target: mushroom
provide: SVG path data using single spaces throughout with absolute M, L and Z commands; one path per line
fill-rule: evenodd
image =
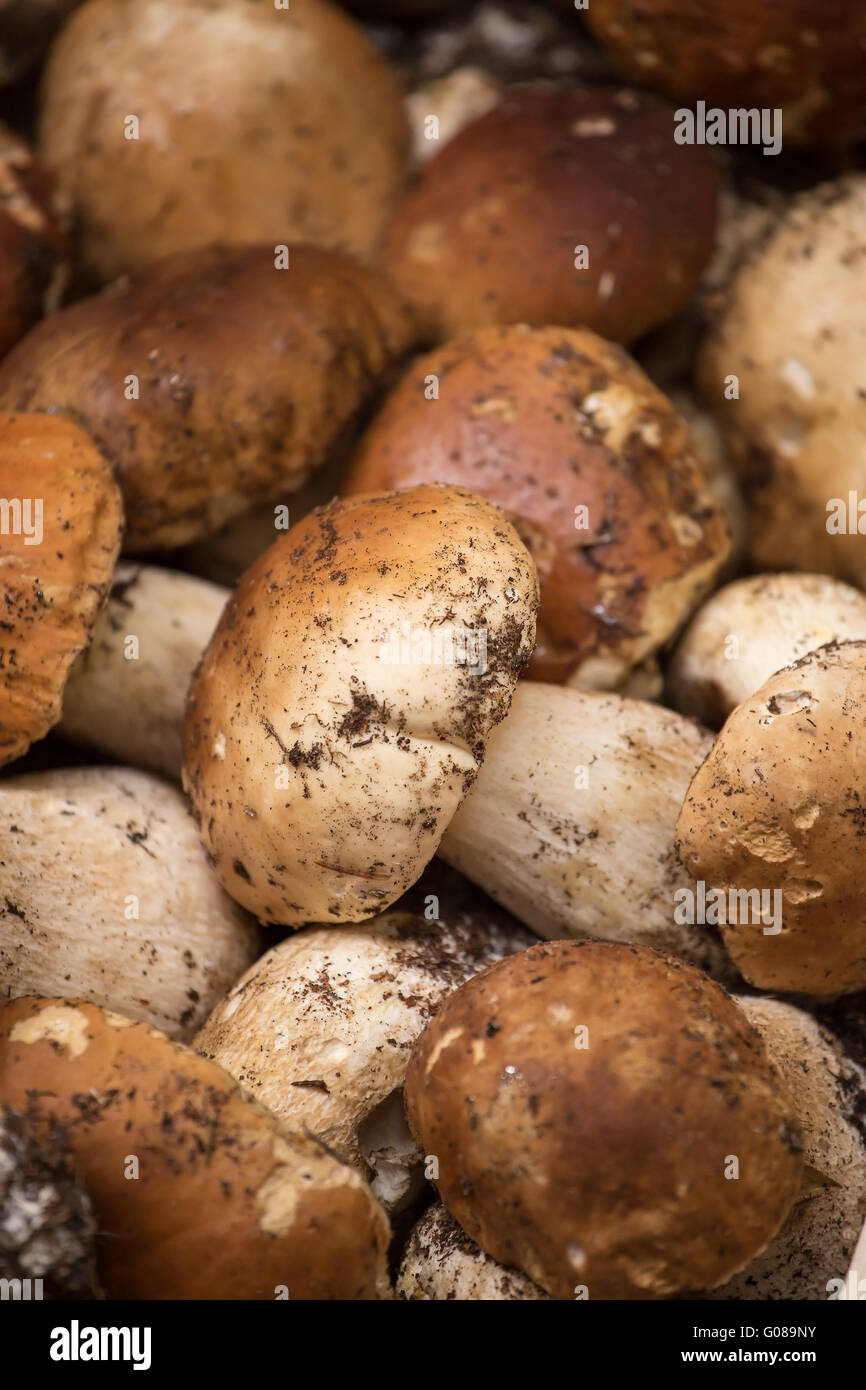
M 699 610 L 675 647 L 666 677 L 673 707 L 717 729 L 737 705 L 748 699 L 775 672 L 831 641 L 866 640 L 866 595 L 830 576 L 796 573 L 751 576 L 737 580 L 713 594 Z
M 844 1287 L 844 1298 L 866 1301 L 866 1225 L 865 1223 L 854 1252 Z M 843 1295 L 841 1291 L 838 1295 L 841 1299 Z
M 686 869 L 705 889 L 729 952 L 746 980 L 760 989 L 803 993 L 821 997 L 853 992 L 866 986 L 866 915 L 861 867 L 866 766 L 862 733 L 866 714 L 866 640 L 824 646 L 776 673 L 729 715 L 708 756 L 694 776 L 677 823 L 677 850 Z
M 294 244 L 305 241 L 367 255 L 373 252 L 405 175 L 409 139 L 400 89 L 386 63 L 357 24 L 327 0 L 280 7 L 267 0 L 95 0 L 89 0 L 72 15 L 55 41 L 42 83 L 39 123 L 40 148 L 73 197 L 79 226 L 81 255 L 88 270 L 105 281 L 166 255 L 218 242 Z
M 31 998 L 17 1000 L 0 1009 L 0 1058 L 6 1102 L 25 1109 L 43 1132 L 58 1120 L 68 1132 L 77 1168 L 93 1199 L 101 1230 L 112 1234 L 99 1248 L 100 1273 L 109 1299 L 301 1299 L 372 1300 L 391 1296 L 385 1263 L 389 1224 L 363 1179 L 307 1136 L 293 1134 L 243 1092 L 222 1069 L 153 1028 L 86 1003 Z
M 190 1038 L 217 1002 L 256 957 L 259 936 L 247 917 L 219 888 L 208 865 L 181 792 L 146 774 L 118 768 L 83 768 L 22 775 L 0 782 L 0 992 L 5 998 L 34 994 L 76 996 L 152 1023 L 178 1038 Z
M 723 426 L 734 463 L 748 488 L 751 517 L 750 564 L 758 570 L 806 569 L 829 574 L 863 587 L 866 577 L 862 532 L 866 530 L 862 444 L 866 407 L 862 366 L 866 327 L 863 313 L 866 204 L 866 174 L 853 175 L 811 190 L 797 198 L 746 261 L 733 282 L 715 327 L 707 336 L 700 359 L 700 380 L 704 396 Z
M 21 1281 L 20 1298 L 92 1298 L 98 1296 L 95 1253 L 97 1226 L 90 1197 L 73 1172 L 66 1135 L 55 1123 L 41 1137 L 25 1113 L 0 1104 L 0 1278 L 3 1282 L 3 1298 L 9 1297 L 7 1281 Z
M 628 91 L 589 87 L 563 89 L 514 89 L 493 110 L 466 126 L 428 162 L 394 214 L 385 239 L 383 262 L 418 317 L 424 339 L 437 343 L 465 329 L 512 323 L 584 325 L 615 341 L 631 342 L 672 316 L 688 301 L 713 250 L 718 176 L 706 149 L 673 143 L 671 114 L 653 100 Z
M 229 596 L 229 590 L 183 573 L 148 565 L 123 562 L 116 569 L 110 594 L 96 621 L 90 646 L 76 658 L 63 694 L 63 714 L 58 730 L 64 738 L 136 767 L 151 770 L 179 780 L 181 775 L 186 697 L 193 673 L 210 639 Z
M 306 246 L 291 252 L 288 268 L 277 268 L 272 248 L 213 248 L 172 257 L 42 322 L 0 365 L 0 395 L 11 408 L 68 413 L 85 426 L 118 470 L 127 516 L 126 549 L 138 552 L 181 545 L 209 532 L 260 502 L 299 488 L 329 454 L 374 391 L 376 381 L 410 345 L 410 327 L 403 307 L 377 274 L 336 253 Z
M 397 1298 L 408 1301 L 547 1301 L 550 1297 L 521 1272 L 505 1268 L 489 1257 L 470 1239 L 440 1202 L 434 1202 L 413 1228 L 405 1249 L 395 1285 Z
M 419 1186 L 420 1157 L 403 1118 L 402 1085 L 411 1047 L 442 1000 L 469 976 L 531 943 L 531 936 L 506 917 L 475 907 L 455 912 L 443 904 L 441 918 L 395 909 L 359 926 L 310 927 L 285 940 L 259 959 L 217 1006 L 193 1042 L 194 1049 L 218 1063 L 283 1122 L 311 1133 L 372 1180 L 373 1190 L 389 1211 L 397 1210 Z
M 568 682 L 591 688 L 613 689 L 668 640 L 712 584 L 728 552 L 727 527 L 698 466 L 685 423 L 625 352 L 584 330 L 511 326 L 466 333 L 417 361 L 388 398 L 363 437 L 343 487 L 344 495 L 435 481 L 468 488 L 501 506 L 535 559 L 542 585 L 537 641 L 528 672 L 537 679 Z
M 62 694 L 73 660 L 88 641 L 110 582 L 121 539 L 122 509 L 120 493 L 109 466 L 85 433 L 75 424 L 49 415 L 0 415 L 0 529 L 2 537 L 3 636 L 0 640 L 0 765 L 22 756 L 33 742 L 44 737 L 60 718 Z
M 433 856 L 442 831 L 474 779 L 491 729 L 506 713 L 514 686 L 532 648 L 538 592 L 533 563 L 514 530 L 495 506 L 460 489 L 426 486 L 342 500 L 315 511 L 274 544 L 248 571 L 230 600 L 192 684 L 186 724 L 184 781 L 219 879 L 232 895 L 264 921 L 286 925 L 363 920 L 396 900 Z
M 23 141 L 5 126 L 0 125 L 0 356 L 4 353 L 41 317 L 57 308 L 66 280 L 66 238 L 68 215 L 66 200 L 57 189 L 54 178 Z M 0 74 L 2 70 L 2 31 L 0 27 Z
M 838 0 L 832 7 L 818 8 L 809 0 L 785 0 L 785 4 L 754 4 L 749 0 L 733 0 L 709 11 L 702 0 L 663 0 L 649 5 L 638 0 L 596 0 L 584 7 L 590 29 L 615 62 L 623 77 L 677 99 L 726 108 L 778 108 L 786 142 L 847 141 L 866 133 L 866 15 L 859 0 Z
M 804 1187 L 777 1236 L 747 1267 L 724 1286 L 701 1296 L 727 1300 L 783 1300 L 826 1299 L 831 1281 L 845 1272 L 866 1211 L 866 1144 L 862 1121 L 866 1110 L 866 1073 L 845 1055 L 835 1039 L 809 1015 L 788 1004 L 773 998 L 737 997 L 738 1004 L 764 1040 L 770 1057 L 787 1084 L 793 1101 L 795 1119 L 804 1139 Z
M 438 1175 L 434 1182 L 447 1209 L 489 1256 L 521 1271 L 556 1299 L 659 1299 L 724 1282 L 763 1250 L 781 1226 L 799 1192 L 803 1165 L 791 1098 L 761 1039 L 736 1003 L 700 971 L 653 950 L 610 943 L 561 941 L 530 947 L 469 981 L 446 999 L 414 1049 L 405 1081 L 409 1126 Z

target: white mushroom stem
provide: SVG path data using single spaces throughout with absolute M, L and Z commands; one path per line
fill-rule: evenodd
M 184 715 L 187 692 L 196 666 L 216 626 L 230 591 L 193 576 L 152 566 L 124 562 L 118 565 L 110 596 L 98 618 L 90 647 L 76 660 L 65 689 L 60 732 L 70 740 L 127 763 L 180 779 Z
M 449 824 L 438 853 L 545 938 L 594 936 L 607 940 L 638 943 L 673 952 L 716 974 L 731 973 L 723 950 L 708 927 L 675 924 L 676 890 L 694 886 L 676 860 L 673 844 L 676 819 L 693 774 L 711 747 L 711 737 L 694 722 L 654 704 L 526 681 L 517 687 L 509 715 L 490 736 L 485 760 L 474 786 Z
M 156 777 L 123 768 L 91 768 L 19 776 L 0 783 L 0 996 L 4 999 L 33 995 L 82 999 L 150 1023 L 178 1039 L 187 1039 L 257 955 L 258 933 L 245 913 L 221 890 L 210 868 L 181 793 Z

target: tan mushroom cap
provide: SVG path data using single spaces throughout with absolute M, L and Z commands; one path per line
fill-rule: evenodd
M 467 978 L 533 941 L 530 933 L 498 921 L 495 914 L 472 910 L 454 912 L 446 903 L 441 919 L 396 909 L 357 926 L 311 927 L 288 938 L 258 960 L 215 1008 L 194 1040 L 195 1049 L 221 1065 L 276 1115 L 293 1128 L 304 1128 L 374 1179 L 374 1190 L 387 1205 L 402 1198 L 420 1158 L 406 1130 L 404 1147 L 396 1126 L 403 1112 L 401 1090 L 413 1044 L 444 998 Z
M 748 699 L 772 674 L 829 642 L 866 639 L 866 594 L 829 576 L 800 573 L 748 575 L 715 592 L 698 611 L 676 645 L 667 671 L 667 687 L 674 707 L 717 728 L 737 705 Z
M 844 1054 L 837 1041 L 808 1014 L 775 998 L 739 997 L 737 1002 L 765 1041 L 769 1055 L 788 1085 L 793 1101 L 796 1120 L 803 1136 L 805 1169 L 801 1193 L 781 1229 L 764 1251 L 731 1281 L 708 1296 L 728 1300 L 757 1299 L 790 1300 L 827 1299 L 830 1281 L 844 1276 L 866 1212 L 866 1138 L 863 1131 L 863 1116 L 866 1111 L 866 1073 Z
M 258 503 L 298 489 L 323 462 L 385 373 L 409 346 L 411 330 L 405 309 L 380 275 L 337 253 L 313 247 L 293 248 L 288 269 L 277 269 L 272 247 L 210 248 L 170 257 L 97 295 L 73 305 L 37 326 L 0 365 L 0 395 L 11 408 L 67 412 L 85 426 L 116 467 L 123 491 L 127 522 L 126 548 L 134 552 L 178 546 L 209 532 Z
M 418 317 L 425 339 L 435 343 L 466 329 L 513 323 L 584 325 L 617 342 L 631 342 L 674 315 L 689 299 L 712 252 L 719 178 L 707 149 L 674 144 L 672 113 L 652 98 L 611 88 L 584 87 L 509 90 L 500 104 L 459 131 L 425 167 L 392 216 L 381 259 Z
M 54 178 L 24 141 L 5 126 L 0 125 L 0 354 L 4 353 L 44 314 L 56 308 L 68 273 L 66 265 L 68 209 L 66 200 L 57 188 Z M 2 80 L 2 16 L 0 12 L 0 84 Z
M 411 1230 L 395 1284 L 397 1298 L 407 1301 L 547 1301 L 550 1297 L 517 1270 L 505 1268 L 489 1257 L 470 1239 L 440 1202 L 434 1202 Z
M 585 9 L 589 28 L 613 58 L 623 77 L 676 99 L 728 108 L 781 107 L 785 140 L 800 144 L 816 141 L 837 142 L 866 132 L 866 17 L 860 0 L 838 0 L 825 8 L 806 0 L 754 4 L 753 0 L 729 0 L 722 6 L 707 7 L 703 0 L 653 0 L 652 5 L 630 0 L 593 0 Z
M 8 778 L 0 782 L 0 974 L 3 996 L 58 995 L 81 998 L 147 1022 L 182 1040 L 190 1038 L 211 1010 L 254 960 L 261 944 L 254 924 L 214 879 L 183 794 L 160 779 L 125 767 L 66 768 Z
M 360 920 L 387 906 L 415 881 L 435 852 L 442 832 L 477 774 L 489 731 L 505 715 L 534 638 L 537 584 L 534 566 L 513 528 L 498 509 L 462 489 L 430 486 L 347 499 L 316 510 L 272 546 L 246 573 L 224 613 L 192 686 L 187 715 L 184 781 L 221 883 L 264 922 L 292 925 Z
M 731 713 L 689 788 L 677 825 L 677 851 L 691 877 L 727 894 L 728 910 L 721 908 L 720 925 L 727 948 L 747 981 L 761 988 L 827 996 L 855 991 L 866 987 L 866 906 L 862 870 L 866 772 L 866 640 L 825 646 L 780 671 Z M 733 913 L 729 907 L 731 890 L 763 893 L 771 911 L 764 917 L 736 901 Z
M 671 636 L 711 585 L 728 552 L 727 526 L 696 460 L 685 423 L 625 352 L 584 330 L 519 325 L 466 333 L 417 361 L 389 397 L 363 437 L 343 490 L 350 493 L 436 481 L 469 488 L 503 507 L 535 559 L 543 588 L 537 642 L 528 673 L 538 679 L 612 689 Z M 439 397 L 430 399 L 429 383 L 436 378 Z
M 720 1283 L 751 1260 L 777 1232 L 799 1190 L 802 1164 L 790 1096 L 761 1041 L 731 997 L 699 971 L 650 949 L 596 942 L 558 942 L 534 946 L 469 981 L 446 1000 L 415 1048 L 406 1081 L 408 1121 L 425 1153 L 439 1159 L 439 1195 L 463 1228 L 494 1260 L 520 1269 L 555 1298 L 570 1299 L 584 1286 L 592 1300 L 659 1298 Z
M 120 545 L 123 520 L 121 496 L 110 467 L 83 430 L 69 421 L 43 415 L 0 415 L 0 498 L 2 502 L 0 557 L 4 622 L 0 653 L 0 765 L 24 755 L 31 743 L 44 737 L 60 717 L 62 695 L 70 666 L 87 643 L 109 585 Z
M 305 1136 L 292 1134 L 243 1092 L 223 1070 L 152 1028 L 85 1003 L 33 998 L 17 1000 L 0 1010 L 0 1064 L 5 1102 L 29 1111 L 45 1127 L 58 1120 L 68 1131 L 78 1171 L 93 1199 L 101 1229 L 112 1236 L 101 1244 L 100 1273 L 109 1297 L 124 1299 L 274 1299 L 283 1287 L 291 1300 L 366 1300 L 390 1297 L 385 1261 L 389 1225 L 362 1178 Z M 138 1160 L 138 1177 L 129 1178 L 131 1160 Z
M 73 14 L 53 46 L 41 87 L 39 132 L 41 151 L 72 194 L 80 227 L 81 252 L 89 269 L 105 281 L 168 254 L 218 242 L 292 244 L 305 241 L 367 255 L 374 250 L 404 177 L 410 144 L 400 88 L 384 59 L 359 26 L 335 5 L 319 0 L 278 8 L 266 0 L 90 0 Z M 136 133 L 127 135 L 130 113 L 139 119 Z
M 866 285 L 866 175 L 859 172 L 801 194 L 746 260 L 730 287 L 716 324 L 706 336 L 698 365 L 702 391 L 725 431 L 731 454 L 750 496 L 751 566 L 757 570 L 806 569 L 833 575 L 863 587 L 866 580 L 863 535 L 866 519 L 856 513 L 856 503 L 866 498 L 866 466 L 862 441 L 866 424 L 866 316 L 862 310 Z M 724 397 L 735 376 L 739 398 Z M 852 526 L 849 505 L 850 492 L 856 495 Z

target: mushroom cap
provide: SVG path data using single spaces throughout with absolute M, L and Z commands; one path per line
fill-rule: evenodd
M 746 980 L 760 988 L 828 996 L 866 987 L 866 914 L 862 884 L 863 788 L 866 777 L 866 640 L 824 646 L 775 674 L 731 713 L 690 786 L 676 827 L 677 851 L 688 872 L 711 889 L 780 893 L 781 931 L 739 907 L 731 915 L 755 920 L 731 922 L 719 921 L 726 946 Z
M 385 1263 L 389 1224 L 363 1180 L 308 1137 L 291 1134 L 239 1088 L 223 1070 L 153 1028 L 85 1003 L 31 998 L 12 1001 L 0 1010 L 0 1061 L 6 1102 L 27 1110 L 43 1128 L 59 1120 L 68 1131 L 77 1169 L 93 1199 L 101 1229 L 112 1235 L 100 1248 L 100 1271 L 109 1299 L 271 1299 L 284 1286 L 291 1299 L 371 1300 L 390 1296 Z M 138 1161 L 138 1179 L 128 1178 L 132 1158 Z
M 521 1272 L 501 1266 L 482 1251 L 468 1236 L 440 1202 L 433 1202 L 413 1228 L 405 1249 L 395 1285 L 397 1297 L 405 1301 L 546 1301 L 550 1298 Z
M 473 974 L 531 943 L 532 936 L 502 915 L 476 908 L 456 912 L 443 903 L 443 918 L 395 909 L 358 926 L 308 928 L 283 941 L 258 960 L 214 1010 L 193 1042 L 196 1050 L 220 1064 L 275 1115 L 295 1129 L 304 1127 L 366 1173 L 389 1167 L 388 1144 L 380 1162 L 378 1135 L 389 1139 L 391 1099 L 400 1094 L 412 1045 L 445 997 Z
M 785 140 L 794 143 L 842 140 L 866 133 L 866 15 L 860 0 L 835 0 L 818 8 L 809 0 L 786 0 L 780 4 L 755 4 L 750 0 L 729 0 L 722 6 L 707 7 L 701 0 L 655 0 L 649 5 L 636 0 L 593 0 L 585 12 L 590 29 L 613 58 L 623 78 L 686 101 L 705 100 L 708 106 L 782 108 Z
M 671 112 L 653 99 L 617 89 L 574 87 L 566 89 L 514 89 L 492 110 L 463 128 L 426 166 L 393 215 L 385 241 L 382 261 L 417 314 L 424 337 L 435 343 L 463 330 L 501 323 L 584 325 L 615 341 L 630 342 L 672 317 L 689 299 L 712 252 L 718 184 L 714 163 L 704 148 L 674 144 Z M 588 248 L 589 266 L 576 268 L 579 247 Z
M 529 674 L 537 679 L 611 688 L 671 636 L 712 583 L 728 552 L 727 527 L 695 459 L 687 427 L 671 405 L 625 352 L 584 330 L 518 325 L 465 333 L 418 360 L 389 396 L 363 437 L 342 491 L 348 494 L 435 481 L 468 488 L 501 506 L 520 534 L 539 568 L 542 603 Z M 438 399 L 428 398 L 431 376 L 438 378 Z
M 808 1014 L 775 998 L 738 997 L 737 1002 L 764 1040 L 771 1059 L 790 1089 L 796 1120 L 803 1137 L 805 1170 L 802 1193 L 776 1236 L 762 1253 L 731 1281 L 708 1295 L 712 1298 L 734 1300 L 782 1300 L 827 1299 L 829 1280 L 844 1276 L 866 1212 L 866 1073 L 844 1054 L 836 1039 Z
M 359 26 L 337 6 L 318 0 L 279 9 L 267 0 L 99 0 L 89 0 L 70 17 L 53 46 L 41 86 L 40 149 L 74 198 L 83 260 L 104 281 L 166 255 L 216 242 L 289 244 L 306 241 L 366 255 L 374 250 L 405 175 L 409 140 L 400 89 L 387 64 Z M 129 112 L 139 118 L 137 136 L 126 135 Z
M 171 257 L 46 320 L 28 335 L 0 366 L 0 396 L 17 409 L 65 411 L 86 427 L 116 467 L 123 491 L 127 520 L 126 549 L 140 551 L 183 544 L 214 529 L 260 502 L 298 488 L 323 461 L 374 389 L 377 378 L 408 348 L 411 330 L 404 307 L 378 274 L 337 253 L 313 247 L 292 250 L 289 269 L 276 269 L 273 248 L 212 248 Z
M 0 354 L 4 353 L 43 315 L 55 308 L 66 279 L 67 207 L 53 177 L 23 140 L 5 126 L 0 125 Z M 2 69 L 2 39 L 0 35 L 0 73 Z
M 261 943 L 255 925 L 219 887 L 208 864 L 183 795 L 160 779 L 125 768 L 96 767 L 25 774 L 0 783 L 0 956 L 4 998 L 38 994 L 75 996 L 154 1024 L 176 1038 L 189 1039 L 214 1006 L 254 960 Z
M 192 685 L 187 712 L 184 781 L 221 883 L 264 922 L 298 926 L 311 922 L 358 921 L 386 907 L 417 879 L 477 772 L 489 731 L 504 716 L 534 638 L 537 582 L 534 566 L 513 528 L 497 508 L 461 489 L 429 486 L 337 501 L 313 512 L 274 544 L 249 570 L 230 599 Z
M 646 948 L 605 943 L 562 941 L 533 946 L 469 981 L 446 1000 L 414 1049 L 406 1080 L 408 1122 L 425 1154 L 439 1159 L 439 1195 L 463 1228 L 493 1259 L 521 1270 L 555 1298 L 568 1299 L 583 1285 L 593 1300 L 658 1298 L 720 1283 L 751 1260 L 778 1230 L 799 1190 L 802 1163 L 790 1096 L 756 1032 L 727 993 L 691 966 Z M 735 1158 L 739 1179 L 728 1179 Z
M 748 575 L 720 589 L 703 604 L 676 645 L 667 671 L 667 686 L 675 708 L 717 729 L 736 706 L 749 698 L 772 674 L 828 642 L 866 639 L 866 594 L 828 576 L 799 573 Z
M 0 656 L 0 765 L 24 755 L 31 743 L 42 738 L 60 718 L 62 694 L 72 662 L 88 642 L 102 602 L 107 593 L 120 546 L 123 521 L 121 496 L 109 465 L 83 430 L 69 421 L 45 415 L 0 415 L 0 496 L 3 502 L 2 523 L 4 627 Z
M 733 462 L 742 475 L 750 499 L 751 565 L 757 570 L 806 569 L 833 575 L 863 587 L 866 577 L 862 534 L 848 525 L 848 492 L 866 493 L 862 445 L 866 416 L 862 363 L 866 352 L 866 317 L 862 309 L 866 287 L 866 174 L 853 174 L 802 193 L 755 246 L 732 283 L 701 349 L 699 369 L 702 392 L 725 430 Z M 837 498 L 844 504 L 844 529 L 840 534 L 831 504 Z M 725 399 L 726 382 L 737 378 L 739 398 Z

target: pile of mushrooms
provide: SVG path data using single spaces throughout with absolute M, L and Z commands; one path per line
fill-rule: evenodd
M 316 0 L 46 0 L 0 3 L 0 425 L 0 1280 L 40 1280 L 47 1298 L 366 1301 L 791 1300 L 866 1298 L 866 753 L 866 567 L 861 554 L 866 492 L 866 182 L 855 143 L 866 131 L 866 28 L 855 0 L 839 0 L 837 21 L 727 6 L 709 43 L 699 0 L 593 6 Z M 674 102 L 777 107 L 796 154 L 772 159 L 682 139 Z

